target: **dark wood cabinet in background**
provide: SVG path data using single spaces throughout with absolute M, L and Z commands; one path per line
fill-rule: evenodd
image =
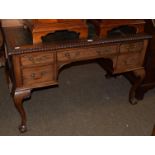
M 30 19 L 32 20 L 25 19 L 24 21 L 24 25 L 28 27 L 31 32 L 31 33 L 33 40 L 33 44 L 37 44 L 42 42 L 42 37 L 44 37 L 49 34 L 52 33 L 59 31 L 68 31 L 77 32 L 75 33 L 79 34 L 79 38 L 87 38 L 88 36 L 88 28 L 86 23 L 85 20 L 79 19 Z

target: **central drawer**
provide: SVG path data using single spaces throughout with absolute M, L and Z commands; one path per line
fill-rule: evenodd
M 110 45 L 98 47 L 83 48 L 79 49 L 75 48 L 76 49 L 62 51 L 58 52 L 57 57 L 58 61 L 61 62 L 71 61 L 86 60 L 98 58 L 106 57 L 110 55 L 117 55 L 118 52 L 117 47 L 118 49 L 118 44 L 112 44 L 114 45 Z

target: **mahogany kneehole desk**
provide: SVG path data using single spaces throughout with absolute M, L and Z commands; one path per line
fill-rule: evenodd
M 26 123 L 26 114 L 23 105 L 23 100 L 30 97 L 32 89 L 37 88 L 49 86 L 58 84 L 58 72 L 64 65 L 72 63 L 72 62 L 89 60 L 100 59 L 102 58 L 110 60 L 112 65 L 109 66 L 112 74 L 118 74 L 132 71 L 136 75 L 137 79 L 133 84 L 129 92 L 129 99 L 130 103 L 135 104 L 137 103 L 135 96 L 135 92 L 143 80 L 145 76 L 145 70 L 143 66 L 146 49 L 148 44 L 148 40 L 151 36 L 144 34 L 137 34 L 130 36 L 115 38 L 102 38 L 94 40 L 81 39 L 77 40 L 73 40 L 61 42 L 49 43 L 44 43 L 33 45 L 33 41 L 30 38 L 29 34 L 26 29 L 20 28 L 4 28 L 3 30 L 5 38 L 5 58 L 8 70 L 8 75 L 10 91 L 12 95 L 15 105 L 20 114 L 21 118 L 21 123 L 19 127 L 20 132 L 24 132 L 27 130 Z

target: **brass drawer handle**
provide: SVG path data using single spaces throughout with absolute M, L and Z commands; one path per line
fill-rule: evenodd
M 134 49 L 138 47 L 137 45 L 128 45 L 130 46 L 125 47 L 129 50 L 133 48 L 134 48 Z
M 33 78 L 35 78 L 36 74 L 34 73 L 32 73 L 31 76 Z
M 37 73 L 39 74 L 33 73 L 32 72 L 31 77 L 34 81 L 35 80 L 42 78 L 47 72 L 46 71 L 42 71 L 42 72 L 39 73 L 41 74 Z
M 66 52 L 64 55 L 66 56 L 64 57 L 70 58 L 70 56 L 71 58 L 70 53 Z
M 134 58 L 130 59 L 132 58 L 125 60 L 124 61 L 124 65 L 135 65 L 135 62 L 138 61 Z
M 124 60 L 124 64 L 127 65 L 133 65 L 131 64 L 133 63 L 128 60 Z

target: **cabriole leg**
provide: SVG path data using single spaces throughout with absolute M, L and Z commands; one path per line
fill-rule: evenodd
M 145 77 L 145 69 L 142 68 L 142 69 L 137 70 L 133 71 L 133 72 L 137 78 L 133 85 L 132 86 L 129 93 L 129 102 L 134 105 L 135 104 L 139 103 L 138 102 L 138 101 L 135 97 L 136 91 L 139 87 L 143 81 Z
M 26 98 L 30 96 L 30 90 L 23 90 L 25 91 L 21 90 L 23 91 L 15 91 L 13 98 L 14 99 L 14 103 L 21 117 L 21 123 L 19 127 L 19 131 L 22 133 L 26 132 L 27 131 L 26 120 L 26 115 L 23 105 L 23 100 Z

